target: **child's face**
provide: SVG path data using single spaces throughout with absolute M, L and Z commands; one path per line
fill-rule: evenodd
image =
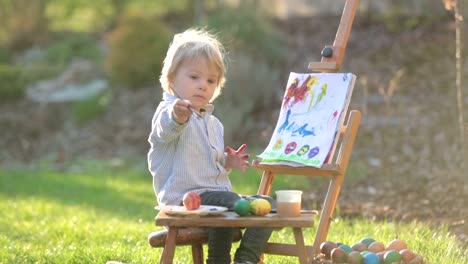
M 218 84 L 219 78 L 219 74 L 216 67 L 208 62 L 207 58 L 201 57 L 183 61 L 170 81 L 171 88 L 174 90 L 177 96 L 184 100 L 190 100 L 192 108 L 199 112 L 201 108 L 208 104 L 212 97 Z

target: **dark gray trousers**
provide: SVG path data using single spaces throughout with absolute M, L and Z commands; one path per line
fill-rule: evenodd
M 271 228 L 256 228 L 246 228 L 243 235 L 240 245 L 235 254 L 234 261 L 239 262 L 247 261 L 253 263 L 257 263 L 272 232 Z M 231 258 L 230 254 L 234 229 L 229 227 L 221 227 L 217 228 L 209 228 L 208 254 L 207 263 L 210 264 L 227 264 L 231 263 Z M 233 210 L 234 203 L 241 198 L 252 200 L 256 198 L 263 198 L 269 201 L 273 209 L 275 206 L 275 202 L 271 197 L 262 195 L 246 196 L 242 196 L 234 192 L 222 191 L 209 191 L 201 194 L 202 205 L 224 206 L 231 210 Z

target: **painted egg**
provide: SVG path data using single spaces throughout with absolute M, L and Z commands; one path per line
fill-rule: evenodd
M 386 246 L 386 250 L 391 250 L 400 251 L 407 248 L 407 245 L 405 241 L 400 239 L 394 239 Z
M 335 248 L 337 247 L 336 243 L 330 241 L 326 241 L 321 243 L 320 248 L 321 253 L 322 253 L 327 257 L 325 258 L 330 258 L 331 256 L 331 251 Z
M 345 244 L 340 244 L 342 245 L 337 246 L 342 249 L 348 254 L 352 252 L 353 250 L 349 245 Z
M 368 248 L 370 244 L 376 241 L 375 240 L 375 239 L 368 237 L 364 238 L 363 238 L 358 242 L 365 244 Z
M 284 154 L 289 154 L 295 150 L 297 146 L 297 143 L 295 142 L 291 142 L 287 144 L 284 152 L 286 153 Z
M 336 248 L 334 248 L 331 252 L 331 258 L 334 263 L 347 263 L 348 259 L 348 255 L 347 254 L 342 248 L 338 247 Z
M 359 242 L 351 246 L 354 251 L 362 252 L 367 250 L 367 246 L 364 244 Z
M 320 150 L 318 146 L 317 146 L 313 148 L 312 148 L 309 153 L 308 156 L 308 158 L 312 158 L 316 156 L 319 152 Z
M 281 148 L 283 146 L 283 142 L 282 139 L 278 139 L 275 143 L 274 147 L 273 145 L 273 150 L 277 150 Z
M 348 263 L 351 264 L 362 264 L 363 262 L 363 256 L 359 253 L 361 252 L 353 251 L 348 255 Z
M 372 253 L 369 252 L 369 253 L 364 256 L 364 264 L 379 264 L 380 262 L 379 258 L 376 254 Z
M 377 253 L 381 252 L 385 250 L 385 246 L 382 242 L 378 241 L 374 241 L 376 242 L 372 242 L 368 247 L 368 249 L 370 252 Z
M 301 156 L 302 155 L 303 155 L 309 151 L 310 147 L 309 145 L 304 145 L 297 153 L 297 155 Z
M 389 250 L 384 256 L 384 262 L 385 264 L 389 264 L 402 261 L 401 260 L 401 256 L 398 251 L 394 250 Z

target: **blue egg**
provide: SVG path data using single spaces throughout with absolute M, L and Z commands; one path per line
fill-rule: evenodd
M 378 264 L 380 263 L 380 259 L 379 258 L 376 254 L 370 252 L 363 256 L 364 258 L 364 264 Z

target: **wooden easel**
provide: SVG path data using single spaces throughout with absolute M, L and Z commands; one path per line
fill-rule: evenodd
M 331 160 L 319 169 L 308 167 L 293 167 L 278 165 L 263 165 L 259 163 L 253 165 L 258 169 L 263 171 L 262 179 L 258 190 L 258 194 L 270 194 L 275 176 L 277 174 L 297 175 L 311 177 L 328 177 L 330 182 L 322 210 L 312 249 L 308 253 L 309 256 L 314 256 L 320 253 L 320 244 L 326 240 L 329 228 L 345 175 L 362 114 L 358 111 L 351 111 L 347 124 L 341 128 L 341 142 L 339 152 L 336 156 L 335 161 Z M 333 46 L 325 46 L 322 52 L 322 57 L 321 62 L 311 62 L 308 67 L 310 71 L 321 72 L 338 72 L 341 67 L 352 26 L 359 1 L 357 0 L 346 0 L 342 15 Z M 280 248 L 285 246 L 269 243 L 266 251 L 281 251 Z M 296 248 L 291 248 L 290 252 L 282 252 L 285 253 L 292 253 Z
M 282 218 L 275 214 L 271 214 L 264 217 L 239 217 L 233 212 L 227 212 L 215 217 L 207 217 L 189 218 L 182 216 L 170 216 L 161 211 L 155 218 L 156 226 L 166 226 L 167 230 L 151 233 L 148 238 L 150 245 L 154 247 L 164 247 L 159 263 L 172 263 L 175 251 L 176 245 L 192 245 L 193 263 L 203 263 L 203 252 L 202 245 L 208 241 L 207 232 L 196 228 L 215 227 L 267 227 L 278 228 L 289 227 L 293 229 L 295 244 L 273 243 L 268 243 L 264 253 L 298 257 L 301 264 L 310 263 L 315 255 L 320 254 L 320 244 L 327 238 L 328 230 L 344 178 L 359 126 L 361 115 L 360 111 L 351 111 L 347 123 L 340 129 L 340 141 L 335 159 L 330 159 L 329 163 L 324 164 L 321 168 L 307 167 L 292 167 L 281 165 L 263 165 L 257 162 L 253 164 L 254 168 L 264 171 L 257 194 L 270 194 L 275 175 L 284 174 L 311 177 L 326 177 L 330 179 L 330 183 L 321 214 L 320 219 L 313 246 L 305 245 L 302 229 L 314 226 L 314 214 L 304 214 L 298 217 Z M 320 72 L 336 72 L 340 69 L 359 0 L 346 0 L 342 15 L 333 46 L 326 46 L 322 51 L 322 61 L 309 63 L 309 70 Z

